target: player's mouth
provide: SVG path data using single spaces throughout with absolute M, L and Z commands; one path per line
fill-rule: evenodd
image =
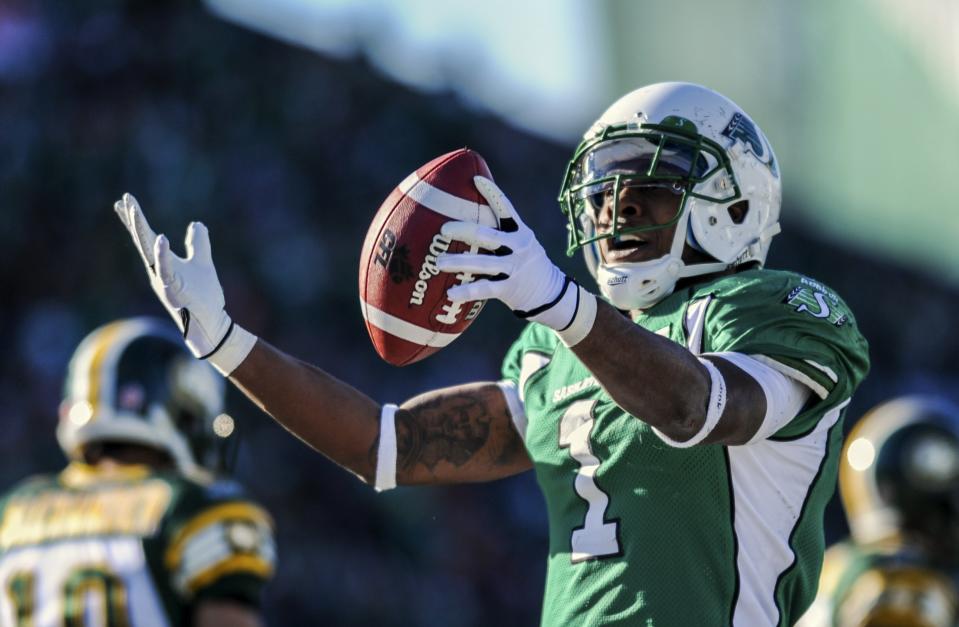
M 603 240 L 602 249 L 606 263 L 624 263 L 645 261 L 660 256 L 654 243 L 654 238 L 648 233 L 627 233 Z

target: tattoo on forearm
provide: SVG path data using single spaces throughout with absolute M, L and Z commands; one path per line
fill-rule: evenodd
M 447 462 L 455 466 L 462 466 L 471 460 L 475 454 L 483 448 L 489 440 L 493 416 L 483 399 L 474 394 L 464 394 L 451 397 L 440 398 L 423 404 L 414 410 L 399 410 L 396 414 L 398 457 L 398 467 L 408 471 L 418 464 L 422 464 L 432 471 L 441 462 Z

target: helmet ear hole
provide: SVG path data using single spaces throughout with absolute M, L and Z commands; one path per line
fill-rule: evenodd
M 742 224 L 747 216 L 749 211 L 749 201 L 744 199 L 730 205 L 727 209 L 730 218 L 734 224 Z

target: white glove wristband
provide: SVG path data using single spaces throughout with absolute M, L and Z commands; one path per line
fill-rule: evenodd
M 386 404 L 382 406 L 380 426 L 380 430 L 374 488 L 379 493 L 396 487 L 396 469 L 397 447 L 395 425 L 395 413 L 398 408 L 396 404 Z
M 256 344 L 258 337 L 231 321 L 229 329 L 220 344 L 208 355 L 203 357 L 225 376 L 229 376 L 245 359 Z
M 568 347 L 574 346 L 584 339 L 592 328 L 595 321 L 597 310 L 597 301 L 594 295 L 567 277 L 560 296 L 554 302 L 544 305 L 541 312 L 522 317 L 552 328 L 564 344 Z

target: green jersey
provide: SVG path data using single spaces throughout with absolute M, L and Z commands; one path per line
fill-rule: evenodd
M 258 607 L 263 583 L 272 576 L 275 560 L 272 523 L 267 513 L 244 497 L 236 483 L 221 480 L 204 485 L 174 473 L 156 473 L 144 466 L 125 466 L 108 473 L 76 462 L 58 475 L 36 477 L 21 483 L 0 500 L 0 625 L 42 627 L 92 625 L 119 626 L 147 626 L 190 625 L 193 607 L 203 599 L 224 598 Z
M 833 291 L 815 281 L 787 271 L 751 270 L 679 290 L 637 317 L 636 324 L 683 345 L 695 354 L 733 352 L 750 355 L 812 389 L 805 408 L 787 424 L 742 446 L 704 445 L 678 449 L 667 444 L 639 417 L 629 415 L 612 401 L 582 363 L 545 327 L 529 325 L 505 358 L 503 373 L 517 388 L 526 414 L 516 420 L 545 498 L 551 527 L 542 625 L 638 625 L 654 627 L 791 625 L 813 599 L 824 550 L 823 509 L 835 489 L 843 411 L 868 369 L 867 345 L 846 306 Z

